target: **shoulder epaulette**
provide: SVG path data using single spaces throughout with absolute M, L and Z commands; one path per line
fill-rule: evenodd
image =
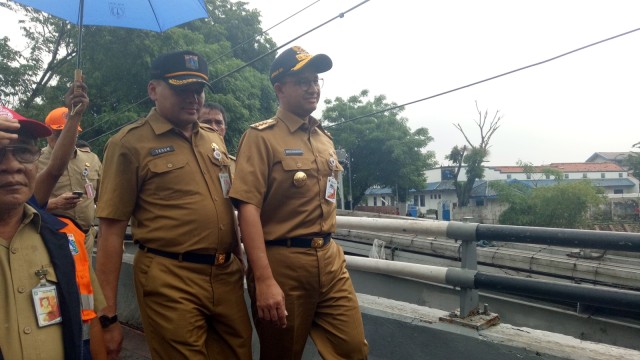
M 270 119 L 262 121 L 255 123 L 249 126 L 251 127 L 258 130 L 262 130 L 270 127 L 276 124 L 278 122 L 274 119 Z
M 318 128 L 320 131 L 331 139 L 333 140 L 333 139 L 330 133 L 321 126 L 323 125 L 318 125 Z
M 119 133 L 124 134 L 128 133 L 128 132 L 141 126 L 145 123 L 145 118 L 139 118 L 134 121 L 135 122 L 130 123 L 124 127 L 123 127 Z

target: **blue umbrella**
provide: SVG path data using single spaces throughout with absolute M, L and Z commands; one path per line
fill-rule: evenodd
M 178 25 L 197 19 L 208 17 L 205 0 L 13 0 L 14 2 L 35 8 L 51 15 L 61 18 L 79 26 L 79 34 L 77 64 L 79 69 L 81 64 L 82 30 L 83 25 L 109 26 L 148 30 L 161 32 Z

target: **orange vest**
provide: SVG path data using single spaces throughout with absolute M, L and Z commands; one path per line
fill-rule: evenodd
M 58 217 L 58 219 L 68 224 L 58 232 L 66 234 L 69 240 L 69 247 L 74 259 L 76 279 L 81 297 L 82 310 L 81 310 L 83 322 L 87 322 L 92 319 L 98 317 L 94 309 L 93 289 L 91 284 L 91 280 L 89 266 L 89 257 L 84 245 L 85 235 L 72 221 L 63 217 Z

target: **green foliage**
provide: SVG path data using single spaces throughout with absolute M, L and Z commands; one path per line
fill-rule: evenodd
M 633 175 L 636 179 L 640 179 L 640 152 L 633 151 L 625 160 L 625 165 L 628 166 Z M 635 144 L 632 146 L 637 149 L 640 149 L 640 142 L 639 142 Z
M 246 9 L 247 3 L 224 0 L 207 0 L 210 18 L 193 21 L 162 33 L 130 29 L 86 26 L 83 33 L 82 66 L 88 88 L 91 105 L 82 122 L 83 132 L 79 137 L 90 142 L 94 151 L 101 155 L 103 143 L 121 127 L 147 114 L 153 103 L 146 98 L 150 62 L 161 53 L 187 49 L 201 53 L 209 62 L 210 80 L 220 79 L 213 84 L 215 94 L 207 93 L 207 101 L 217 101 L 226 108 L 229 119 L 226 141 L 230 152 L 235 152 L 239 138 L 249 124 L 268 118 L 275 112 L 277 102 L 268 78 L 268 68 L 275 55 L 268 56 L 240 71 L 230 74 L 235 69 L 275 48 L 275 43 L 262 33 L 259 11 Z M 77 48 L 77 28 L 59 19 L 1 0 L 0 5 L 25 14 L 28 20 L 21 27 L 27 41 L 27 51 L 19 51 L 10 47 L 7 39 L 0 39 L 0 53 L 2 60 L 0 67 L 0 97 L 23 115 L 43 120 L 50 110 L 63 105 L 61 100 L 73 78 Z
M 507 183 L 496 181 L 490 183 L 491 188 L 495 190 L 500 201 L 509 206 L 499 217 L 500 224 L 509 225 L 563 228 L 584 228 L 588 222 L 588 213 L 591 208 L 603 204 L 605 200 L 600 190 L 587 181 L 567 182 L 560 180 L 557 185 L 531 188 L 519 182 Z
M 545 179 L 549 179 L 553 178 L 555 181 L 559 181 L 563 179 L 563 172 L 557 169 L 549 167 L 535 167 L 532 163 L 519 160 L 517 162 L 518 166 L 523 168 L 523 172 L 527 175 L 527 179 L 532 180 L 533 187 L 538 187 L 538 181 Z
M 409 189 L 418 189 L 423 187 L 425 182 L 424 171 L 437 165 L 433 151 L 424 151 L 428 144 L 433 140 L 427 128 L 419 128 L 413 131 L 407 126 L 407 119 L 399 115 L 404 109 L 400 108 L 351 121 L 350 119 L 380 111 L 395 106 L 395 103 L 387 103 L 385 95 L 379 95 L 370 100 L 368 90 L 363 90 L 358 94 L 345 99 L 337 97 L 333 100 L 325 100 L 326 107 L 322 118 L 335 126 L 330 128 L 336 148 L 345 149 L 351 160 L 353 204 L 358 204 L 368 188 L 374 185 L 397 187 L 401 202 Z M 349 184 L 346 182 L 347 194 Z
M 455 187 L 459 206 L 464 207 L 468 205 L 470 200 L 470 195 L 474 187 L 475 181 L 484 177 L 484 170 L 483 163 L 489 154 L 490 139 L 500 126 L 499 122 L 503 117 L 496 111 L 491 121 L 487 125 L 488 113 L 486 109 L 484 113 L 480 111 L 476 101 L 476 107 L 478 114 L 478 120 L 475 122 L 479 129 L 480 135 L 480 140 L 478 144 L 473 144 L 459 123 L 454 125 L 461 133 L 464 137 L 468 145 L 460 146 L 454 146 L 449 154 L 444 157 L 455 166 L 453 186 Z M 459 175 L 463 166 L 465 167 L 466 177 L 466 181 L 459 181 Z

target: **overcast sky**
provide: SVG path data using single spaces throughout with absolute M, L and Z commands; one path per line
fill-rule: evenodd
M 640 27 L 640 1 L 543 0 L 529 1 L 501 0 L 450 0 L 446 1 L 386 0 L 371 0 L 344 16 L 293 42 L 312 53 L 326 53 L 334 60 L 334 68 L 322 76 L 325 80 L 322 98 L 348 97 L 366 88 L 373 94 L 385 94 L 390 101 L 402 104 L 430 96 L 547 59 L 597 41 Z M 514 165 L 518 159 L 538 165 L 554 162 L 582 162 L 597 151 L 630 151 L 632 144 L 640 141 L 640 31 L 542 65 L 430 100 L 408 106 L 403 114 L 408 119 L 410 128 L 427 127 L 434 138 L 428 149 L 435 151 L 440 162 L 453 146 L 465 142 L 452 123 L 460 123 L 475 144 L 479 141 L 475 103 L 492 114 L 498 109 L 503 116 L 502 126 L 493 136 L 489 165 Z M 268 33 L 280 45 L 359 4 L 363 0 L 320 0 L 303 12 L 273 29 Z M 262 12 L 263 28 L 267 29 L 311 3 L 315 0 L 248 0 L 248 5 Z M 3 21 L 0 36 L 17 36 L 17 21 L 0 8 Z M 321 108 L 314 115 L 321 116 Z
M 347 97 L 367 88 L 374 94 L 384 94 L 391 101 L 401 104 L 430 96 L 556 56 L 591 43 L 640 27 L 640 1 L 538 0 L 534 1 L 496 0 L 451 0 L 445 1 L 371 0 L 351 12 L 294 42 L 312 53 L 325 53 L 332 57 L 335 67 L 324 75 L 323 98 Z M 514 165 L 519 159 L 538 165 L 554 162 L 582 162 L 597 151 L 630 151 L 633 143 L 640 142 L 640 31 L 551 62 L 492 81 L 406 107 L 404 114 L 411 128 L 427 127 L 435 140 L 429 147 L 441 162 L 452 146 L 465 142 L 452 123 L 460 123 L 474 143 L 478 142 L 476 99 L 481 109 L 503 114 L 502 126 L 493 136 L 489 165 Z M 359 4 L 362 0 L 320 0 L 307 10 L 268 32 L 279 45 Z M 263 28 L 267 29 L 315 0 L 248 0 L 249 6 L 260 10 L 263 16 Z

